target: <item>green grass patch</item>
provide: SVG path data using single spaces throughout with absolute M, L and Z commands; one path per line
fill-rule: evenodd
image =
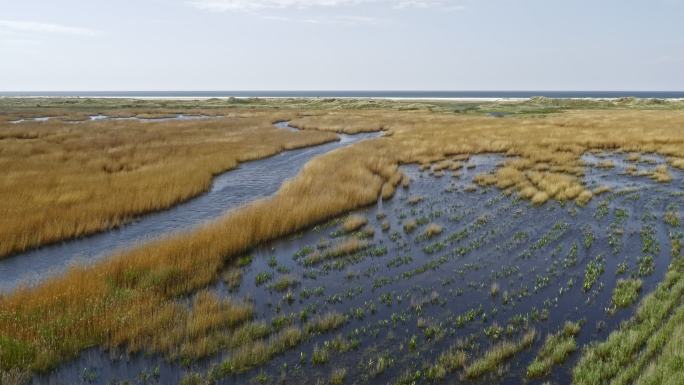
M 505 341 L 495 345 L 485 352 L 483 356 L 472 362 L 465 370 L 465 377 L 472 379 L 477 378 L 483 375 L 494 371 L 506 360 L 512 357 L 516 354 L 530 347 L 534 342 L 536 335 L 536 330 L 530 330 L 523 335 L 518 341 Z
M 625 308 L 633 304 L 638 297 L 641 290 L 642 284 L 641 279 L 619 279 L 617 283 L 612 295 L 612 304 L 619 308 Z
M 527 378 L 539 378 L 549 374 L 553 366 L 563 363 L 571 353 L 577 349 L 575 337 L 579 332 L 581 325 L 577 322 L 570 322 L 568 321 L 558 333 L 549 335 L 546 339 L 544 344 L 539 351 L 536 357 L 527 369 Z

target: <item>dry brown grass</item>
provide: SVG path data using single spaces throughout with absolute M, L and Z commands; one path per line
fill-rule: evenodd
M 0 125 L 0 167 L 3 171 L 0 180 L 0 257 L 48 243 L 101 231 L 122 224 L 137 215 L 166 208 L 195 196 L 207 190 L 215 174 L 234 168 L 240 162 L 266 157 L 283 150 L 334 140 L 334 136 L 328 133 L 316 132 L 296 133 L 274 128 L 271 122 L 288 115 L 262 112 L 247 112 L 236 117 L 202 121 L 175 121 L 155 123 L 130 121 L 109 121 L 72 124 L 56 121 Z
M 585 170 L 580 156 L 587 151 L 626 151 L 634 153 L 656 152 L 667 156 L 672 167 L 682 166 L 684 154 L 684 135 L 679 128 L 684 124 L 684 113 L 680 111 L 599 110 L 595 111 L 571 111 L 542 118 L 537 117 L 496 120 L 473 116 L 459 116 L 421 112 L 407 113 L 370 111 L 361 113 L 355 112 L 355 124 L 359 124 L 359 116 L 366 115 L 372 123 L 384 117 L 383 129 L 393 134 L 390 138 L 395 155 L 393 160 L 402 163 L 419 163 L 423 169 L 460 168 L 454 156 L 498 152 L 512 156 L 492 174 L 477 178 L 478 184 L 493 185 L 503 189 L 511 189 L 525 198 L 541 203 L 549 199 L 574 200 L 583 205 L 593 194 L 583 186 L 580 178 Z M 311 127 L 334 129 L 336 125 L 325 126 L 333 119 L 314 116 L 300 118 Z M 667 173 L 663 171 L 652 174 L 655 180 L 667 181 Z M 617 135 L 618 126 L 625 129 Z
M 182 330 L 181 336 L 193 335 L 187 331 L 191 315 L 170 317 L 155 331 L 143 333 L 149 322 L 149 309 L 160 309 L 171 314 L 176 298 L 202 288 L 219 278 L 222 268 L 242 252 L 262 242 L 288 234 L 316 223 L 391 196 L 403 177 L 397 166 L 404 163 L 432 164 L 460 154 L 502 152 L 512 156 L 486 182 L 530 198 L 540 195 L 546 199 L 587 200 L 589 191 L 581 184 L 581 155 L 588 150 L 620 150 L 638 153 L 657 152 L 671 159 L 684 159 L 684 111 L 572 111 L 552 116 L 502 119 L 421 112 L 354 111 L 354 125 L 360 128 L 377 121 L 391 135 L 334 151 L 309 162 L 297 177 L 285 183 L 274 197 L 255 202 L 193 232 L 159 240 L 108 259 L 90 267 L 77 267 L 34 288 L 26 288 L 0 298 L 0 333 L 5 345 L 14 345 L 17 359 L 10 366 L 41 370 L 48 369 L 89 346 L 129 344 L 141 346 L 139 341 L 153 340 L 166 330 Z M 345 114 L 338 112 L 325 120 L 315 116 L 301 118 L 299 124 L 335 130 L 333 123 Z M 293 335 L 275 339 L 266 357 L 300 338 Z M 198 333 L 211 334 L 212 322 L 199 322 Z M 235 368 L 242 368 L 241 354 L 251 354 L 253 346 L 234 356 Z M 164 346 L 183 344 L 185 336 Z M 543 171 L 535 169 L 535 164 L 546 164 Z
M 671 181 L 672 179 L 671 175 L 669 173 L 667 165 L 660 165 L 655 168 L 655 169 L 651 175 L 651 178 L 656 181 L 660 183 L 666 183 Z
M 423 234 L 426 238 L 431 238 L 438 235 L 442 233 L 443 229 L 444 228 L 440 225 L 435 223 L 431 223 L 426 226 L 426 227 Z
M 335 244 L 328 249 L 323 251 L 317 251 L 307 256 L 304 260 L 304 265 L 313 265 L 329 259 L 332 259 L 351 254 L 369 247 L 371 243 L 360 240 L 357 238 L 349 238 Z
M 302 117 L 294 119 L 290 122 L 291 126 L 304 130 L 321 130 L 353 134 L 364 132 L 376 132 L 384 129 L 383 117 L 379 116 L 375 118 L 365 113 L 361 113 L 357 114 L 349 111 L 341 111 L 337 112 L 323 111 L 325 112 L 308 113 Z
M 162 334 L 177 322 L 160 323 L 158 328 L 150 329 L 150 310 L 173 313 L 174 297 L 201 289 L 218 278 L 222 267 L 236 255 L 263 241 L 288 234 L 293 231 L 375 201 L 388 182 L 402 180 L 397 166 L 379 161 L 387 153 L 380 145 L 386 138 L 366 143 L 364 148 L 354 146 L 333 152 L 308 163 L 297 178 L 285 183 L 273 198 L 257 201 L 191 233 L 158 240 L 116 256 L 90 267 L 77 267 L 34 288 L 21 289 L 8 296 L 0 297 L 0 335 L 7 337 L 8 344 L 19 346 L 24 354 L 14 365 L 35 370 L 46 370 L 88 346 L 99 345 L 116 346 L 122 344 L 139 345 L 141 330 Z M 344 185 L 332 183 L 320 175 L 348 180 Z M 339 168 L 341 163 L 352 167 Z M 330 174 L 331 167 L 338 170 Z M 368 154 L 369 147 L 375 149 Z
M 597 165 L 598 168 L 607 169 L 611 169 L 615 167 L 614 162 L 611 160 L 602 160 L 604 161 L 600 161 Z
M 351 232 L 355 231 L 359 229 L 368 223 L 368 221 L 366 217 L 357 213 L 346 218 L 342 224 L 342 229 L 346 232 Z

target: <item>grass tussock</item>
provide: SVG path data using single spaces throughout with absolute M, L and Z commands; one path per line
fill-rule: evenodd
M 252 368 L 262 365 L 267 362 L 273 357 L 286 351 L 298 345 L 303 338 L 303 333 L 298 327 L 288 327 L 265 341 L 261 340 L 234 351 L 228 359 L 221 363 L 219 371 L 222 376 L 244 372 Z
M 440 381 L 445 379 L 448 374 L 463 368 L 466 365 L 468 357 L 465 351 L 454 346 L 439 355 L 435 363 L 427 368 L 425 375 L 430 381 Z
M 299 279 L 289 274 L 285 274 L 278 278 L 270 287 L 275 290 L 279 292 L 284 292 L 290 289 L 297 287 L 300 283 Z
M 368 223 L 368 219 L 364 216 L 359 214 L 355 214 L 346 218 L 342 224 L 342 229 L 346 232 L 351 232 L 355 231 L 359 229 Z
M 135 309 L 148 315 L 148 322 L 132 330 L 115 333 L 111 336 L 111 342 L 113 346 L 125 346 L 128 352 L 149 351 L 162 354 L 170 359 L 183 358 L 198 358 L 205 357 L 229 346 L 233 337 L 238 337 L 243 343 L 249 333 L 254 333 L 253 337 L 257 337 L 265 332 L 260 324 L 254 324 L 247 322 L 252 319 L 253 311 L 253 305 L 229 300 L 220 300 L 213 295 L 206 292 L 201 292 L 195 297 L 189 310 L 181 305 L 170 304 L 159 307 L 151 315 L 148 309 Z M 156 330 L 165 330 L 165 333 L 157 333 Z M 215 336 L 214 341 L 209 340 L 209 336 Z
M 425 198 L 424 196 L 416 195 L 412 196 L 411 196 L 407 199 L 407 203 L 410 205 L 415 205 L 423 201 Z
M 570 354 L 574 352 L 577 348 L 575 337 L 580 332 L 580 324 L 576 322 L 572 322 L 568 321 L 558 333 L 548 335 L 543 345 L 534 359 L 527 369 L 527 378 L 540 378 L 550 373 L 552 367 L 563 363 Z
M 609 192 L 612 190 L 609 186 L 601 185 L 593 190 L 592 192 L 591 190 L 592 195 L 595 196 L 601 195 Z
M 613 169 L 615 166 L 614 162 L 611 160 L 602 160 L 604 161 L 600 161 L 597 165 L 598 168 L 605 169 Z
M 416 220 L 414 219 L 408 219 L 403 222 L 403 228 L 406 233 L 409 233 L 416 229 L 416 228 L 418 225 Z
M 435 223 L 431 223 L 426 226 L 426 227 L 423 234 L 425 238 L 431 238 L 441 234 L 443 230 L 443 226 L 440 225 Z
M 612 293 L 612 305 L 618 308 L 625 308 L 631 305 L 638 298 L 642 285 L 641 279 L 619 279 Z
M 0 368 L 0 385 L 27 385 L 31 383 L 31 375 L 29 372 L 16 369 L 12 369 L 8 371 L 4 371 Z
M 346 380 L 347 372 L 346 368 L 337 368 L 332 370 L 332 372 L 330 376 L 330 380 L 329 381 L 330 385 L 340 385 L 344 384 L 345 380 Z
M 483 356 L 473 361 L 465 368 L 465 377 L 472 379 L 480 377 L 485 374 L 495 371 L 499 365 L 519 352 L 528 348 L 533 344 L 536 334 L 536 330 L 529 330 L 518 341 L 504 341 L 493 346 L 485 352 Z
M 310 334 L 315 333 L 324 333 L 329 331 L 334 330 L 343 325 L 347 320 L 346 316 L 340 313 L 333 311 L 331 311 L 308 322 L 305 326 L 305 331 Z
M 326 260 L 337 258 L 358 252 L 367 248 L 370 247 L 370 243 L 356 238 L 348 238 L 324 250 L 315 252 L 309 255 L 304 258 L 304 264 L 308 266 L 314 265 Z
M 661 183 L 665 183 L 669 182 L 673 179 L 672 178 L 668 170 L 668 169 L 667 165 L 658 165 L 660 166 L 656 166 L 655 170 L 650 174 L 650 177 L 657 182 Z

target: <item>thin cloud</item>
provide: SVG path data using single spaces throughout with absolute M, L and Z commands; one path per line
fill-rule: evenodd
M 345 16 L 323 17 L 311 17 L 305 18 L 287 17 L 271 15 L 265 15 L 260 17 L 266 20 L 294 23 L 314 24 L 321 25 L 337 25 L 348 26 L 369 25 L 369 26 L 381 24 L 386 22 L 386 20 L 372 17 L 360 16 Z
M 43 34 L 56 34 L 69 35 L 92 36 L 99 34 L 99 32 L 94 30 L 79 27 L 67 26 L 59 24 L 47 23 L 30 21 L 8 20 L 0 19 L 0 29 L 2 29 L 18 33 Z
M 384 5 L 399 9 L 406 8 L 437 8 L 457 10 L 463 8 L 459 1 L 451 0 L 193 0 L 188 3 L 197 8 L 210 11 L 223 12 L 254 12 L 264 10 L 289 9 L 328 8 L 337 7 L 349 7 L 364 4 Z
M 399 0 L 395 6 L 395 7 L 400 9 L 405 8 L 439 8 L 444 10 L 457 11 L 464 10 L 466 7 L 463 5 L 453 1 L 447 0 Z
M 370 2 L 367 0 L 277 0 L 194 0 L 189 4 L 201 9 L 213 11 L 254 11 L 266 9 L 284 9 L 288 8 L 303 9 L 315 7 L 333 7 L 358 4 L 364 2 Z

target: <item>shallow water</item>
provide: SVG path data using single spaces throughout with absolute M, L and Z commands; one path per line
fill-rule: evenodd
M 242 283 L 236 291 L 220 281 L 207 288 L 222 297 L 249 298 L 255 305 L 255 318 L 268 321 L 291 314 L 295 326 L 304 312 L 309 318 L 332 311 L 348 315 L 348 321 L 335 331 L 313 336 L 263 366 L 240 375 L 223 378 L 219 383 L 245 384 L 261 373 L 274 385 L 284 374 L 287 383 L 316 384 L 318 379 L 328 379 L 333 368 L 347 368 L 347 384 L 395 384 L 403 374 L 421 371 L 460 338 L 472 341 L 465 348 L 471 360 L 499 341 L 517 337 L 528 327 L 538 332 L 535 344 L 506 362 L 499 374 L 468 382 L 458 371 L 447 375 L 446 383 L 522 384 L 526 368 L 549 333 L 556 332 L 566 320 L 584 322 L 577 339 L 578 349 L 591 341 L 602 340 L 634 311 L 634 306 L 609 314 L 611 295 L 617 279 L 634 275 L 643 279 L 642 297 L 661 281 L 669 262 L 670 232 L 678 232 L 662 222 L 665 209 L 681 210 L 684 197 L 679 191 L 684 181 L 684 173 L 672 169 L 673 183 L 659 185 L 647 178 L 623 175 L 627 163 L 623 154 L 585 155 L 587 167 L 585 182 L 593 186 L 611 184 L 614 191 L 594 198 L 587 207 L 549 202 L 538 207 L 490 187 L 468 192 L 473 176 L 493 169 L 503 158 L 497 155 L 473 156 L 458 177 L 437 177 L 412 165 L 403 168 L 413 181 L 409 189 L 400 189 L 392 199 L 355 212 L 365 215 L 376 232 L 368 238 L 373 247 L 351 255 L 306 267 L 303 256 L 338 240 L 361 235 L 340 233 L 338 219 L 262 246 L 252 251 L 253 261 L 243 269 Z M 84 383 L 84 372 L 93 383 L 127 380 L 133 383 L 176 383 L 189 371 L 203 372 L 231 355 L 228 351 L 191 364 L 190 369 L 156 356 L 135 355 L 111 361 L 108 353 L 93 348 L 51 374 L 35 378 L 36 383 Z M 314 347 L 323 347 L 337 335 L 358 345 L 347 353 L 331 352 L 329 362 L 317 366 L 310 361 Z M 558 385 L 571 384 L 571 369 L 580 355 L 574 352 L 563 366 L 556 366 L 549 377 L 529 382 L 536 384 L 549 380 Z M 642 274 L 638 270 L 643 244 L 643 233 L 650 233 L 655 241 L 652 269 Z M 294 276 L 299 283 L 291 288 L 295 301 L 288 301 L 270 285 L 284 275 Z M 588 291 L 582 288 L 588 262 L 600 261 L 605 270 Z M 443 225 L 443 233 L 427 240 L 422 234 L 429 221 Z M 379 374 L 368 368 L 376 365 L 380 356 L 393 363 Z M 497 339 L 487 336 L 494 324 L 511 329 Z M 407 219 L 417 219 L 419 228 L 407 234 L 401 227 Z M 612 169 L 597 169 L 598 160 L 612 159 L 617 166 Z M 269 283 L 256 285 L 256 275 L 266 272 L 273 275 Z M 653 163 L 639 163 L 639 169 L 651 169 L 665 160 L 652 156 Z M 496 297 L 489 292 L 493 282 L 500 287 Z M 424 200 L 411 204 L 409 197 L 423 196 Z M 385 219 L 391 226 L 386 232 L 380 229 Z M 627 271 L 618 275 L 618 265 L 624 263 Z M 593 242 L 586 242 L 587 234 L 593 234 Z M 158 366 L 159 376 L 149 376 Z M 430 383 L 423 376 L 416 383 Z
M 166 117 L 156 117 L 148 118 L 135 116 L 121 117 L 115 117 L 102 114 L 95 115 L 88 115 L 89 120 L 79 121 L 67 121 L 67 123 L 82 123 L 90 121 L 129 121 L 152 122 L 179 121 L 203 120 L 218 119 L 224 117 L 220 115 L 212 116 L 214 115 L 196 115 L 178 114 L 174 116 Z M 11 121 L 8 123 L 17 124 L 27 122 L 45 122 L 51 119 L 51 117 L 35 117 L 33 118 L 23 118 Z M 281 127 L 279 128 L 295 129 L 288 126 L 286 121 L 285 124 L 288 127 Z
M 33 284 L 64 271 L 71 265 L 91 263 L 111 254 L 116 250 L 128 248 L 156 237 L 190 229 L 208 221 L 218 218 L 228 210 L 259 198 L 265 197 L 275 193 L 284 181 L 295 176 L 307 161 L 326 152 L 367 139 L 379 136 L 380 132 L 368 134 L 349 135 L 341 134 L 339 141 L 306 148 L 282 152 L 268 158 L 240 164 L 237 168 L 216 176 L 209 191 L 195 198 L 166 210 L 142 216 L 130 223 L 109 231 L 44 247 L 19 254 L 0 260 L 0 292 L 9 291 L 22 284 Z M 292 129 L 285 123 L 279 123 L 280 128 Z
M 223 116 L 199 115 L 193 115 L 177 114 L 176 116 L 168 117 L 143 118 L 135 116 L 125 117 L 114 117 L 101 114 L 96 115 L 90 115 L 89 118 L 90 121 L 105 121 L 109 120 L 122 121 L 130 120 L 130 121 L 153 122 L 176 121 L 204 120 L 213 119 L 219 119 Z M 79 123 L 78 121 L 73 123 Z
M 35 117 L 33 118 L 22 118 L 17 120 L 9 121 L 9 123 L 14 124 L 16 124 L 26 122 L 44 122 L 48 121 L 51 117 Z

